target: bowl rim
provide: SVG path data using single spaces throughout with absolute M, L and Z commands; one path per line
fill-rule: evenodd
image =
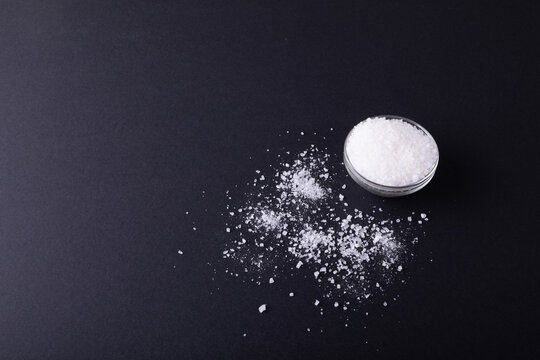
M 426 184 L 426 181 L 430 181 L 434 174 L 439 162 L 440 154 L 438 146 L 434 138 L 423 126 L 412 120 L 402 116 L 394 115 L 377 115 L 375 116 L 371 116 L 361 121 L 352 128 L 347 135 L 344 144 L 344 152 L 345 164 L 349 164 L 346 168 L 350 167 L 350 170 L 363 181 L 368 185 L 379 190 L 391 192 L 404 192 Z M 416 182 L 407 185 L 399 186 L 395 186 L 383 185 L 370 180 L 363 176 L 355 169 L 350 160 L 347 151 L 347 144 L 352 132 L 356 126 L 365 121 L 373 118 L 381 118 L 402 120 L 416 127 L 422 131 L 433 140 L 437 153 L 437 158 L 433 166 L 424 177 Z

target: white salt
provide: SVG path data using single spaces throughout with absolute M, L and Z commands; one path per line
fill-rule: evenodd
M 360 122 L 351 132 L 346 143 L 346 151 L 351 164 L 357 172 L 369 180 L 382 185 L 391 186 L 403 186 L 412 184 L 424 178 L 434 166 L 439 156 L 437 147 L 433 139 L 418 128 L 400 119 L 393 119 L 381 117 L 373 117 Z
M 301 169 L 297 171 L 286 171 L 281 174 L 282 182 L 276 185 L 277 189 L 282 190 L 287 190 L 292 192 L 293 196 L 298 197 L 304 197 L 311 200 L 317 200 L 322 198 L 325 196 L 326 192 L 317 182 L 308 169 Z
M 266 304 L 262 304 L 258 309 L 259 313 L 262 313 L 266 311 Z
M 282 215 L 278 214 L 277 214 L 273 211 L 262 210 L 260 214 L 258 221 L 258 224 L 268 230 L 274 230 L 279 229 L 281 225 Z
M 292 293 L 291 291 L 289 294 L 290 297 L 293 297 L 294 295 L 293 291 Z
M 348 194 L 333 165 L 335 158 L 312 145 L 293 159 L 281 159 L 277 166 L 266 169 L 265 183 L 259 182 L 260 174 L 253 177 L 254 182 L 246 183 L 251 189 L 246 191 L 240 205 L 228 203 L 226 213 L 229 217 L 224 227 L 230 226 L 227 245 L 222 257 L 234 260 L 241 271 L 230 273 L 234 276 L 242 276 L 244 272 L 258 285 L 274 282 L 273 276 L 291 276 L 295 273 L 314 274 L 310 277 L 323 292 L 318 295 L 328 298 L 329 303 L 342 310 L 351 309 L 375 294 L 374 289 L 380 291 L 392 282 L 401 269 L 398 265 L 410 255 L 407 232 L 417 225 L 417 221 L 412 222 L 412 216 L 401 218 L 409 220 L 405 228 L 392 228 L 393 218 L 379 219 L 355 208 L 353 201 L 348 208 L 344 202 Z M 387 211 L 381 207 L 373 207 L 373 214 L 381 214 Z M 322 309 L 319 300 L 314 299 L 314 305 Z M 354 299 L 353 304 L 347 301 Z
M 269 279 L 269 284 L 273 284 L 274 283 L 274 279 L 272 278 Z

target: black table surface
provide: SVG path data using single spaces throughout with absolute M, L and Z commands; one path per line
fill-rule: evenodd
M 408 358 L 529 357 L 537 348 L 539 273 L 538 225 L 538 105 L 537 8 L 532 3 L 426 2 L 422 5 L 396 1 L 322 3 L 234 1 L 214 2 L 100 1 L 5 1 L 0 6 L 0 359 L 283 359 Z M 258 286 L 224 276 L 217 265 L 222 248 L 224 192 L 250 179 L 255 168 L 269 164 L 282 147 L 299 145 L 278 134 L 325 133 L 327 139 L 307 134 L 302 144 L 315 143 L 338 155 L 347 132 L 359 120 L 378 114 L 398 114 L 418 121 L 435 136 L 442 156 L 436 177 L 422 192 L 401 199 L 383 200 L 350 185 L 350 202 L 359 208 L 383 205 L 401 211 L 424 209 L 430 212 L 430 221 L 405 285 L 395 285 L 400 298 L 387 307 L 365 304 L 372 316 L 349 313 L 346 328 L 342 313 L 319 314 L 307 304 L 312 284 L 289 278 L 291 288 L 303 290 L 292 300 L 277 294 L 279 287 Z M 257 306 L 272 301 L 272 311 L 259 315 Z M 325 331 L 305 332 L 309 326 Z

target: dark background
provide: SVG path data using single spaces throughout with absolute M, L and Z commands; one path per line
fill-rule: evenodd
M 416 5 L 398 1 L 318 3 L 235 1 L 216 2 L 2 1 L 0 5 L 0 359 L 107 359 L 410 358 L 529 358 L 537 347 L 539 271 L 538 226 L 538 105 L 537 8 L 530 3 L 452 2 Z M 286 132 L 326 133 L 329 139 L 305 138 L 339 154 L 345 134 L 357 121 L 376 114 L 397 114 L 419 121 L 436 137 L 441 153 L 440 166 L 430 186 L 407 198 L 384 201 L 384 206 L 398 212 L 428 210 L 431 218 L 406 285 L 393 289 L 401 297 L 384 310 L 379 303 L 365 305 L 371 316 L 328 312 L 323 318 L 310 305 L 312 286 L 298 278 L 272 288 L 256 286 L 222 276 L 219 267 L 225 191 L 251 177 L 255 168 L 267 165 L 281 147 L 294 144 L 296 137 L 277 136 Z M 382 201 L 350 185 L 349 199 L 356 207 L 382 205 Z M 257 306 L 265 301 L 273 305 L 271 311 L 259 316 Z M 299 293 L 293 300 L 284 295 L 292 289 Z

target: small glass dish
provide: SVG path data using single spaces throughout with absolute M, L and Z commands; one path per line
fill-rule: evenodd
M 420 130 L 434 141 L 437 151 L 437 158 L 435 163 L 431 170 L 420 180 L 411 184 L 403 186 L 390 186 L 378 184 L 362 176 L 352 165 L 348 157 L 347 150 L 347 144 L 352 131 L 350 131 L 345 140 L 344 147 L 344 153 L 343 157 L 346 170 L 356 183 L 368 191 L 376 195 L 384 197 L 398 197 L 411 194 L 421 189 L 428 184 L 433 177 L 439 162 L 439 153 L 437 145 L 433 137 L 427 130 L 417 123 L 409 119 L 400 116 L 388 115 L 379 115 L 373 117 L 379 117 L 389 119 L 399 119 L 412 125 Z

